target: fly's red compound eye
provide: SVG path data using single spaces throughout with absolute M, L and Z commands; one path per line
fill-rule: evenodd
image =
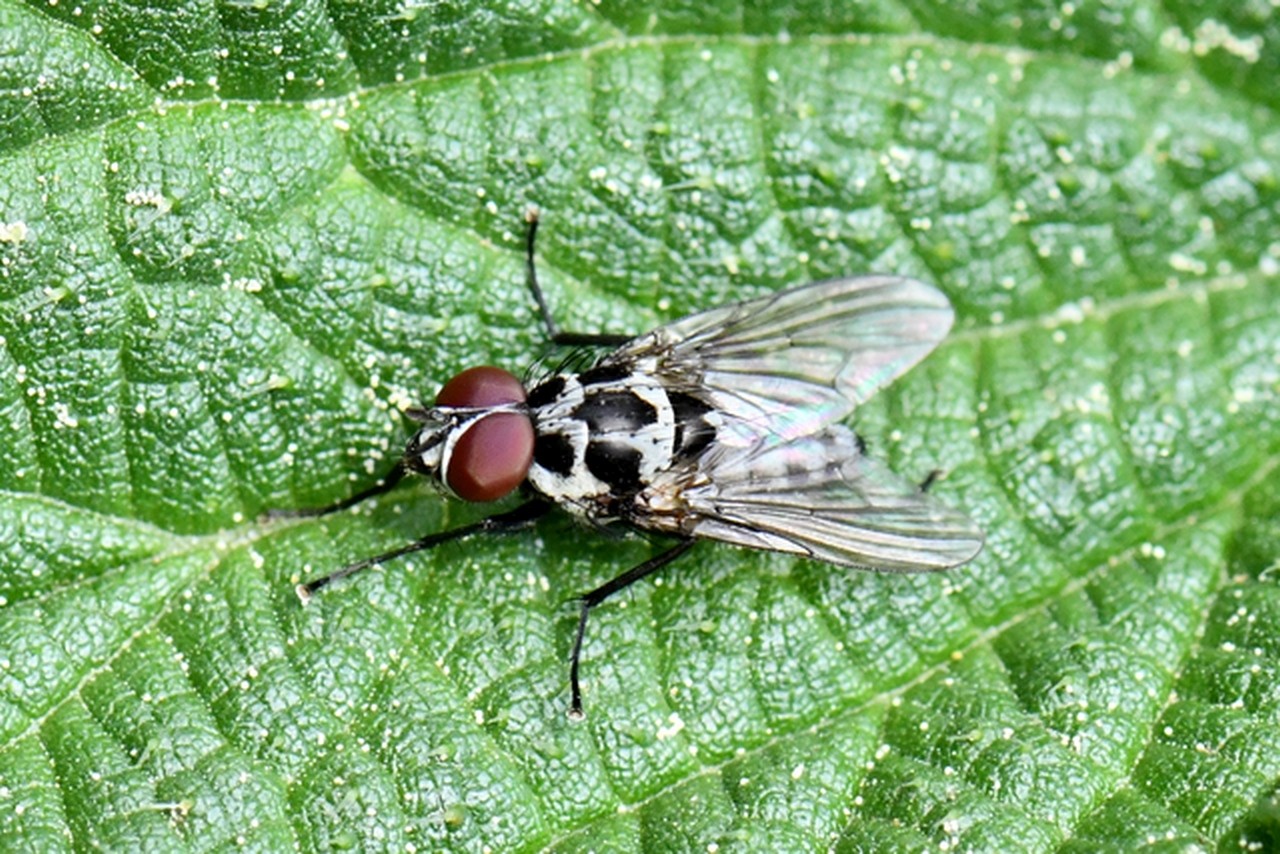
M 530 419 L 524 413 L 498 412 L 478 418 L 456 441 L 449 459 L 445 479 L 451 490 L 462 499 L 475 502 L 495 501 L 506 496 L 524 481 L 532 462 L 534 446 L 534 431 Z
M 436 404 L 442 406 L 469 407 L 480 407 L 523 402 L 527 397 L 521 381 L 508 371 L 492 366 L 480 366 L 465 370 L 452 378 L 442 387 L 436 399 Z
M 534 431 L 529 417 L 521 412 L 496 412 L 481 416 L 465 430 L 455 443 L 448 461 L 445 480 L 451 490 L 462 499 L 477 502 L 495 501 L 506 496 L 523 482 L 533 461 Z M 448 381 L 437 396 L 436 404 L 440 406 L 485 407 L 524 402 L 526 395 L 522 383 L 512 374 L 498 367 L 482 366 L 466 370 Z

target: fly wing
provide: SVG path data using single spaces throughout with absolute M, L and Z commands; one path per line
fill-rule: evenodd
M 968 562 L 982 549 L 984 535 L 968 517 L 927 494 L 861 452 L 856 438 L 848 429 L 840 426 L 787 443 L 712 451 L 699 462 L 693 483 L 666 484 L 681 506 L 684 533 L 759 549 L 793 553 L 837 564 L 886 571 L 939 571 Z M 649 488 L 662 491 L 665 485 L 657 482 Z
M 637 338 L 605 358 L 602 363 L 645 364 L 670 387 L 692 392 L 725 415 L 726 422 L 716 437 L 722 443 L 743 448 L 764 441 L 773 444 L 811 434 L 840 419 L 923 358 L 943 340 L 952 325 L 953 312 L 944 294 L 918 280 L 894 276 L 862 276 L 828 280 L 764 297 L 695 314 Z

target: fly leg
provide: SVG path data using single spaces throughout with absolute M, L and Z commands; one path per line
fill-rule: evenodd
M 918 486 L 920 493 L 928 493 L 934 484 L 939 481 L 944 473 L 941 469 L 935 469 L 930 472 Z
M 536 499 L 527 502 L 512 510 L 490 516 L 473 523 L 449 530 L 433 533 L 407 545 L 345 566 L 331 573 L 296 587 L 297 595 L 305 606 L 315 592 L 331 583 L 365 569 L 399 557 L 479 533 L 509 533 L 527 527 L 547 513 L 551 506 L 548 502 Z
M 581 651 L 588 617 L 591 610 L 614 594 L 660 569 L 685 553 L 696 543 L 694 539 L 685 539 L 668 549 L 585 594 L 580 599 L 580 613 L 571 654 L 571 698 L 570 717 L 578 721 L 584 717 L 579 677 Z
M 538 211 L 531 208 L 526 215 L 527 228 L 526 241 L 526 278 L 529 289 L 536 303 L 550 340 L 556 345 L 575 346 L 606 346 L 617 347 L 633 339 L 633 335 L 604 333 L 598 334 L 565 332 L 561 330 L 551 314 L 537 280 L 534 256 L 535 237 L 538 225 Z
M 398 461 L 392 469 L 385 476 L 372 486 L 356 494 L 328 505 L 312 508 L 286 509 L 274 509 L 266 511 L 263 515 L 267 519 L 282 518 L 308 518 L 328 515 L 343 510 L 390 491 L 402 480 L 407 472 L 403 461 Z

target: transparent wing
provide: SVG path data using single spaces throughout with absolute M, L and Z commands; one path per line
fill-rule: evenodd
M 700 461 L 694 484 L 671 484 L 684 512 L 683 529 L 685 533 L 758 549 L 794 553 L 838 564 L 887 571 L 927 571 L 947 569 L 969 561 L 982 549 L 984 535 L 968 517 L 927 494 L 861 452 L 850 430 L 839 426 L 783 444 L 713 451 Z M 651 489 L 663 490 L 664 485 L 656 482 Z
M 921 281 L 895 276 L 864 276 L 829 280 L 692 315 L 633 340 L 605 358 L 601 364 L 635 362 L 654 372 L 669 386 L 689 390 L 726 415 L 727 421 L 716 437 L 719 442 L 740 448 L 763 441 L 784 442 L 813 433 L 840 419 L 923 358 L 944 339 L 953 322 L 953 312 L 944 294 Z

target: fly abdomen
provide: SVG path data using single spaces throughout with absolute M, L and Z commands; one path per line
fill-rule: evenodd
M 711 406 L 688 394 L 680 392 L 669 392 L 668 397 L 673 410 L 675 426 L 673 448 L 673 456 L 680 460 L 694 459 L 706 449 L 715 438 L 716 432 L 714 426 L 707 417 L 712 410 Z

